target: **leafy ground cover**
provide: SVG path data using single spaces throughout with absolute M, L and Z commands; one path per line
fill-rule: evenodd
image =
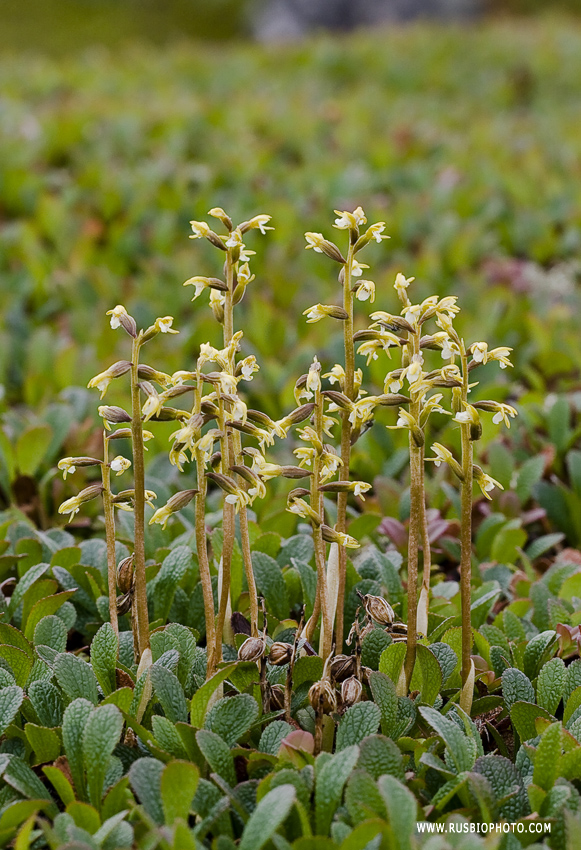
M 340 42 L 325 39 L 275 52 L 239 46 L 215 56 L 186 44 L 164 52 L 92 53 L 60 62 L 37 57 L 3 62 L 0 149 L 4 408 L 0 444 L 1 530 L 0 711 L 0 843 L 26 847 L 316 848 L 500 847 L 564 847 L 579 828 L 581 678 L 579 654 L 581 452 L 579 442 L 578 258 L 580 253 L 578 104 L 575 98 L 581 31 L 570 22 L 468 31 L 415 28 Z M 127 355 L 127 336 L 102 330 L 105 311 L 122 302 L 143 329 L 170 312 L 181 332 L 149 343 L 159 370 L 194 369 L 202 341 L 221 347 L 221 326 L 180 284 L 193 275 L 216 276 L 215 247 L 187 241 L 188 223 L 219 203 L 240 219 L 265 210 L 274 225 L 251 264 L 256 278 L 240 307 L 245 356 L 255 354 L 263 367 L 244 394 L 248 405 L 278 420 L 295 407 L 294 384 L 317 354 L 326 369 L 341 359 L 342 336 L 331 320 L 308 326 L 294 320 L 314 303 L 337 301 L 328 258 L 304 253 L 303 231 L 327 231 L 330 208 L 353 209 L 364 200 L 370 221 L 385 220 L 390 241 L 372 248 L 377 310 L 399 313 L 392 284 L 397 271 L 416 276 L 417 297 L 459 295 L 463 309 L 454 320 L 462 336 L 513 348 L 511 376 L 484 369 L 470 401 L 497 398 L 519 409 L 509 432 L 485 420 L 477 451 L 500 488 L 474 502 L 470 620 L 474 680 L 467 711 L 462 671 L 461 514 L 457 483 L 445 464 L 427 479 L 427 529 L 433 553 L 430 608 L 409 688 L 401 686 L 407 645 L 389 619 L 408 621 L 410 497 L 407 436 L 383 427 L 396 421 L 387 409 L 352 448 L 351 477 L 375 485 L 365 501 L 349 501 L 347 531 L 363 545 L 346 564 L 345 637 L 332 664 L 296 637 L 300 622 L 316 605 L 316 532 L 286 509 L 289 485 L 273 479 L 267 499 L 255 501 L 232 541 L 229 599 L 234 615 L 225 625 L 222 659 L 208 670 L 207 602 L 201 577 L 206 565 L 219 618 L 226 530 L 220 489 L 210 488 L 203 525 L 203 561 L 194 502 L 142 535 L 150 648 L 135 647 L 129 611 L 120 609 L 118 635 L 110 612 L 110 558 L 97 499 L 65 531 L 57 520 L 57 506 L 96 481 L 94 463 L 62 482 L 56 466 L 60 456 L 101 456 L 102 437 L 86 382 Z M 145 481 L 163 506 L 184 484 L 166 452 L 176 421 L 153 423 Z M 416 822 L 519 822 L 516 834 L 412 836 Z M 134 514 L 118 512 L 113 558 L 122 565 L 135 548 Z M 459 427 L 442 416 L 429 438 L 459 451 Z M 267 614 L 253 620 L 244 540 L 249 544 L 252 574 Z M 371 361 L 365 378 L 381 394 L 386 364 Z M 107 406 L 128 404 L 121 380 L 107 392 Z M 323 516 L 333 526 L 337 508 L 326 495 Z M 116 444 L 130 453 L 127 435 Z

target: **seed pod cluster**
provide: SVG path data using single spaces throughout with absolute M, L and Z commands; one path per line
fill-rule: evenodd
M 291 661 L 293 651 L 293 647 L 289 644 L 281 642 L 274 642 L 270 648 L 269 659 L 270 663 L 276 666 L 283 666 Z
M 333 680 L 339 683 L 354 675 L 356 668 L 356 657 L 353 655 L 349 656 L 340 654 L 334 657 L 330 664 L 330 673 Z
M 343 707 L 347 708 L 355 704 L 360 700 L 362 693 L 362 684 L 356 676 L 351 676 L 343 681 L 341 689 L 341 698 Z

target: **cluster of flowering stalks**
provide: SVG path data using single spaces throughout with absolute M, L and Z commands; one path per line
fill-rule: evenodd
M 306 233 L 307 248 L 326 255 L 337 267 L 341 304 L 316 304 L 304 311 L 308 321 L 333 320 L 343 325 L 343 362 L 322 365 L 316 356 L 295 385 L 296 408 L 278 421 L 246 405 L 243 388 L 259 368 L 255 356 L 243 354 L 243 332 L 235 327 L 235 310 L 254 278 L 249 266 L 253 254 L 244 241 L 254 232 L 267 233 L 270 216 L 260 214 L 236 226 L 220 207 L 208 213 L 218 222 L 214 231 L 206 221 L 191 221 L 192 239 L 207 239 L 220 254 L 220 277 L 193 276 L 183 285 L 194 287 L 194 300 L 207 291 L 211 311 L 222 328 L 221 348 L 204 342 L 192 367 L 169 375 L 139 361 L 142 347 L 159 334 L 175 334 L 172 317 L 159 317 L 151 327 L 141 331 L 122 305 L 110 311 L 112 328 L 122 328 L 132 340 L 131 359 L 118 362 L 88 382 L 104 396 L 112 380 L 129 375 L 131 410 L 103 405 L 98 409 L 103 421 L 103 458 L 65 458 L 59 465 L 65 476 L 79 466 L 101 466 L 101 480 L 60 505 L 60 512 L 74 516 L 84 502 L 103 497 L 108 554 L 111 622 L 117 629 L 117 614 L 131 610 L 137 658 L 149 647 L 144 549 L 145 503 L 152 505 L 157 497 L 144 486 L 144 452 L 155 421 L 176 421 L 168 459 L 184 475 L 188 485 L 155 511 L 148 522 L 166 525 L 175 513 L 195 499 L 196 544 L 205 611 L 208 676 L 222 659 L 223 642 L 232 642 L 230 580 L 237 521 L 248 593 L 250 641 L 262 660 L 268 640 L 259 631 L 259 603 L 252 565 L 247 511 L 256 499 L 264 499 L 270 478 L 307 479 L 306 486 L 293 486 L 288 495 L 288 510 L 311 523 L 317 579 L 314 611 L 295 641 L 292 658 L 319 633 L 319 653 L 333 670 L 333 646 L 343 652 L 346 550 L 360 545 L 347 531 L 348 497 L 362 501 L 372 485 L 350 478 L 351 448 L 373 423 L 378 407 L 399 408 L 395 425 L 409 432 L 410 492 L 407 629 L 400 631 L 407 643 L 405 679 L 408 688 L 414 667 L 417 633 L 427 634 L 431 562 L 424 483 L 425 461 L 449 465 L 462 491 L 462 538 L 461 581 L 463 638 L 462 676 L 468 694 L 475 671 L 471 661 L 470 588 L 472 487 L 475 480 L 488 499 L 492 488 L 501 487 L 474 462 L 474 445 L 481 435 L 480 413 L 490 411 L 494 422 L 509 425 L 515 409 L 497 401 L 470 401 L 472 371 L 493 360 L 503 368 L 510 365 L 508 348 L 489 349 L 485 341 L 466 345 L 453 326 L 459 310 L 455 296 L 432 296 L 415 305 L 408 296 L 413 279 L 397 274 L 394 287 L 400 303 L 394 312 L 374 311 L 368 329 L 355 331 L 354 305 L 376 299 L 376 283 L 363 277 L 362 251 L 387 239 L 383 221 L 369 225 L 360 206 L 352 212 L 336 210 L 335 228 L 342 233 L 343 248 L 318 233 Z M 208 487 L 219 488 L 223 494 L 223 546 L 218 564 L 210 563 L 205 515 Z M 462 453 L 459 459 L 437 441 L 429 448 L 429 419 L 434 413 L 451 416 L 462 432 Z M 135 542 L 130 562 L 115 563 L 115 507 L 135 512 Z M 356 353 L 369 363 L 385 353 L 393 367 L 392 351 L 398 351 L 399 365 L 386 373 L 382 393 L 365 390 L 363 368 L 356 368 Z M 113 493 L 110 472 L 121 475 L 132 465 L 129 459 L 111 452 L 110 441 L 128 437 L 132 444 L 133 488 Z M 294 464 L 282 465 L 268 461 L 267 451 L 276 438 L 285 439 L 294 427 L 297 441 Z M 337 520 L 329 525 L 324 501 L 331 493 L 337 497 Z M 217 615 L 211 576 L 218 571 Z M 182 394 L 191 400 L 187 409 L 173 405 Z M 423 575 L 418 595 L 419 552 L 423 552 Z

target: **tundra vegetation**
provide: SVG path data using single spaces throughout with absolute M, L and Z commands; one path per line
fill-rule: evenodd
M 464 229 L 443 215 L 424 233 L 414 208 L 415 237 L 369 187 L 345 186 L 327 195 L 370 196 L 370 204 L 341 203 L 331 216 L 297 207 L 278 216 L 246 209 L 238 217 L 218 206 L 196 212 L 173 269 L 169 220 L 152 208 L 134 233 L 122 214 L 120 184 L 110 184 L 109 216 L 88 218 L 69 269 L 51 268 L 51 287 L 44 282 L 51 237 L 58 245 L 81 194 L 61 188 L 71 164 L 55 136 L 51 154 L 42 125 L 24 124 L 16 100 L 6 108 L 50 163 L 50 184 L 34 225 L 25 226 L 27 193 L 5 183 L 8 277 L 29 276 L 28 302 L 13 301 L 4 337 L 6 405 L 0 437 L 0 485 L 5 505 L 0 525 L 0 845 L 18 848 L 206 848 L 214 850 L 412 850 L 419 847 L 566 848 L 581 825 L 581 527 L 581 456 L 578 417 L 578 345 L 565 306 L 576 303 L 574 253 L 580 246 L 570 181 L 552 172 L 553 204 L 540 215 L 532 200 L 526 214 L 507 197 L 495 234 L 511 260 L 487 243 L 485 214 L 468 230 L 479 186 L 461 189 L 467 160 L 440 172 L 425 198 L 465 220 Z M 526 81 L 503 77 L 506 125 L 543 124 L 554 105 Z M 119 274 L 141 268 L 143 292 L 112 283 L 104 266 L 87 274 L 84 315 L 73 305 L 69 282 L 98 250 L 120 257 Z M 332 42 L 311 44 L 315 65 L 357 88 L 361 77 L 345 80 Z M 400 163 L 385 172 L 409 181 L 422 162 L 402 128 Z M 297 269 L 301 293 L 296 352 L 283 364 L 296 299 L 290 278 Z M 539 155 L 532 142 L 511 187 L 526 192 Z M 265 118 L 253 91 L 246 110 L 233 101 L 241 130 Z M 211 79 L 214 86 L 251 59 L 241 47 Z M 329 121 L 344 122 L 335 110 L 362 108 L 354 93 L 327 102 Z M 311 118 L 288 134 L 298 147 L 324 128 Z M 86 375 L 87 388 L 58 386 L 86 368 L 90 347 L 99 365 Z M 564 50 L 580 42 L 578 33 L 556 27 L 548 32 Z M 364 36 L 343 59 L 355 70 L 373 36 Z M 434 837 L 416 831 L 416 822 L 468 830 Z M 517 38 L 517 52 L 533 41 L 553 56 L 543 37 L 531 29 Z M 42 62 L 32 77 L 38 93 L 53 85 Z M 57 333 L 52 309 L 70 306 Z M 130 123 L 120 119 L 115 131 L 137 139 Z M 146 257 L 137 257 L 144 233 L 151 240 Z M 26 155 L 6 138 L 13 162 Z M 430 46 L 421 27 L 408 37 Z M 474 292 L 478 274 L 493 288 Z M 156 274 L 163 279 L 163 298 L 156 297 Z

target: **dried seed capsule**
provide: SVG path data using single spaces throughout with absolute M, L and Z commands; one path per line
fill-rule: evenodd
M 310 704 L 315 711 L 321 711 L 328 714 L 336 710 L 337 706 L 336 694 L 329 681 L 321 680 L 312 685 L 308 693 L 308 697 Z
M 270 700 L 270 709 L 276 711 L 284 709 L 285 699 L 285 692 L 283 687 L 279 685 L 275 685 L 270 688 L 269 692 Z
M 290 662 L 293 652 L 293 648 L 291 645 L 281 642 L 274 642 L 270 648 L 269 659 L 270 663 L 277 666 L 282 666 Z
M 129 591 L 128 593 L 118 596 L 116 601 L 117 609 L 117 613 L 119 617 L 125 614 L 130 610 L 132 602 L 133 592 Z
M 357 591 L 362 602 L 369 617 L 380 625 L 385 626 L 389 625 L 393 622 L 395 615 L 391 605 L 382 597 L 368 594 L 364 596 Z
M 341 682 L 354 674 L 356 666 L 356 660 L 355 656 L 338 655 L 333 658 L 330 664 L 330 672 L 333 679 L 337 682 Z
M 238 659 L 245 662 L 252 661 L 258 661 L 263 656 L 265 648 L 264 640 L 254 637 L 248 637 L 241 645 L 238 651 Z
M 346 707 L 352 706 L 360 700 L 362 693 L 362 684 L 355 676 L 351 676 L 342 683 L 341 694 L 342 703 Z
M 117 567 L 117 583 L 119 588 L 123 594 L 127 594 L 132 590 L 134 573 L 134 555 L 130 555 L 122 560 Z

